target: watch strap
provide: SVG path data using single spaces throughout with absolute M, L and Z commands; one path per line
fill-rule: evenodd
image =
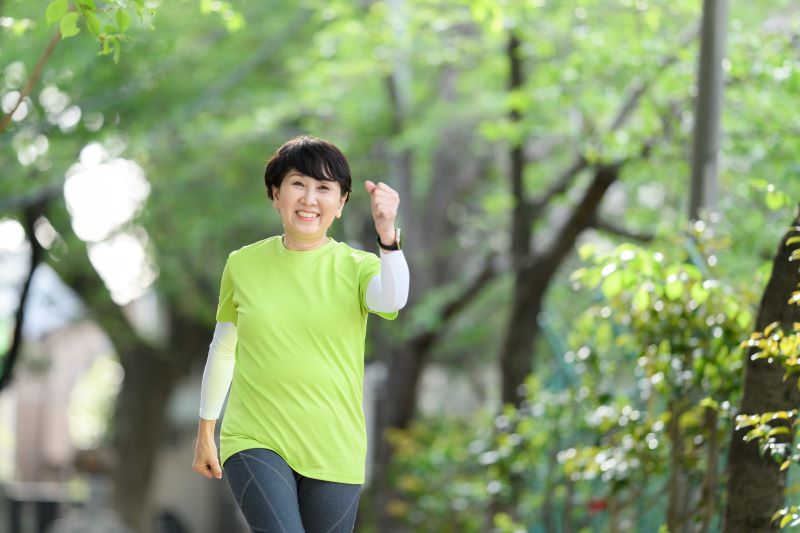
M 395 251 L 400 249 L 401 243 L 400 237 L 401 233 L 401 228 L 395 228 L 396 232 L 395 233 L 395 240 L 392 244 L 388 245 L 383 244 L 380 239 L 380 236 L 377 237 L 377 242 L 380 248 L 387 251 Z

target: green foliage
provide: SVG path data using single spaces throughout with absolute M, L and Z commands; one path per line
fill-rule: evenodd
M 697 390 L 701 398 L 710 394 L 717 400 L 731 399 L 738 386 L 738 374 L 741 367 L 741 359 L 733 348 L 741 337 L 741 331 L 751 323 L 753 316 L 747 299 L 743 300 L 739 291 L 710 276 L 711 268 L 707 256 L 696 264 L 687 250 L 684 262 L 668 263 L 661 252 L 653 252 L 628 244 L 622 244 L 610 253 L 594 253 L 586 247 L 582 254 L 590 254 L 594 265 L 580 268 L 573 273 L 572 280 L 583 287 L 600 289 L 605 301 L 593 306 L 578 322 L 572 335 L 575 340 L 595 329 L 594 340 L 583 348 L 592 352 L 600 350 L 618 353 L 623 344 L 641 347 L 635 360 L 620 359 L 620 364 L 635 363 L 641 371 L 641 376 L 661 392 L 673 391 L 680 395 Z M 604 374 L 618 370 L 614 363 L 607 368 L 595 368 Z M 689 250 L 696 248 L 693 240 L 686 240 Z M 620 332 L 612 337 L 612 328 Z
M 417 532 L 478 532 L 483 530 L 483 518 L 477 510 L 484 508 L 488 503 L 487 482 L 485 468 L 477 459 L 474 446 L 469 444 L 478 430 L 491 424 L 491 417 L 486 412 L 463 420 L 448 417 L 415 420 L 407 431 L 391 430 L 387 436 L 396 450 L 390 475 L 392 483 L 404 497 L 390 502 L 390 512 L 398 518 L 402 518 Z
M 780 518 L 779 524 L 780 528 L 792 527 L 800 525 L 800 507 L 793 505 L 780 510 L 775 513 L 772 518 L 773 522 Z
M 80 31 L 78 24 L 79 19 L 83 19 L 87 28 L 96 38 L 100 46 L 99 54 L 106 55 L 113 54 L 114 62 L 118 64 L 121 53 L 121 47 L 131 23 L 131 17 L 130 10 L 135 11 L 139 18 L 145 25 L 149 25 L 149 20 L 154 14 L 154 10 L 146 10 L 144 0 L 134 0 L 130 3 L 124 2 L 113 2 L 103 3 L 99 9 L 93 0 L 77 0 L 72 4 L 67 0 L 51 0 L 46 9 L 45 16 L 47 25 L 59 24 L 59 29 L 62 40 L 77 35 Z
M 201 13 L 206 14 L 215 13 L 219 15 L 229 32 L 234 32 L 243 28 L 246 22 L 244 16 L 238 11 L 233 8 L 230 2 L 217 0 L 201 0 L 200 5 Z
M 735 287 L 715 277 L 710 248 L 720 245 L 701 224 L 667 253 L 625 243 L 605 253 L 588 245 L 580 250 L 585 264 L 572 274 L 573 288 L 592 291 L 597 301 L 572 321 L 568 339 L 570 349 L 562 356 L 576 378 L 562 390 L 543 387 L 544 376 L 529 376 L 525 383 L 526 399 L 518 410 L 507 404 L 498 415 L 484 409 L 469 419 L 431 418 L 414 423 L 408 431 L 391 434 L 397 452 L 392 466 L 393 484 L 402 496 L 392 507 L 416 531 L 484 531 L 487 519 L 499 530 L 514 531 L 522 524 L 542 524 L 546 516 L 569 516 L 577 529 L 600 530 L 606 520 L 618 521 L 624 516 L 652 527 L 655 512 L 666 508 L 665 491 L 658 489 L 674 469 L 681 469 L 693 484 L 702 484 L 709 470 L 721 469 L 724 444 L 715 464 L 709 463 L 709 441 L 726 442 L 741 384 L 742 358 L 737 346 L 751 322 L 755 293 L 744 287 Z M 678 438 L 683 451 L 678 464 L 670 452 Z M 719 507 L 720 485 L 712 503 Z M 514 514 L 501 510 L 506 505 L 513 505 Z
M 775 185 L 764 180 L 751 180 L 750 183 L 753 189 L 760 192 L 764 192 L 765 196 L 764 200 L 767 207 L 772 211 L 777 211 L 787 206 L 792 206 L 793 204 L 789 195 L 784 191 L 776 189 Z

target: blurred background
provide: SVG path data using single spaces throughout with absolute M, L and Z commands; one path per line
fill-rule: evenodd
M 282 230 L 263 189 L 263 165 L 279 145 L 296 134 L 312 134 L 338 144 L 350 161 L 354 183 L 352 199 L 331 234 L 355 247 L 377 252 L 364 179 L 385 181 L 401 194 L 400 221 L 412 278 L 409 304 L 395 321 L 369 320 L 364 404 L 369 436 L 367 475 L 356 524 L 357 532 L 425 532 L 764 531 L 796 522 L 796 459 L 791 453 L 798 383 L 782 376 L 796 368 L 798 344 L 797 204 L 800 197 L 800 5 L 793 1 L 649 0 L 326 0 L 279 1 L 211 0 L 1 0 L 0 5 L 0 355 L 0 531 L 246 532 L 225 481 L 207 480 L 191 471 L 202 373 L 211 339 L 221 271 L 228 252 Z M 739 413 L 753 417 L 734 430 Z

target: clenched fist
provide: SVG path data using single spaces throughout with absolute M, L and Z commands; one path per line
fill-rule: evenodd
M 377 184 L 367 179 L 364 184 L 365 188 L 371 199 L 371 209 L 373 218 L 375 222 L 375 227 L 382 243 L 388 245 L 395 242 L 395 221 L 397 214 L 400 201 L 399 194 L 394 190 L 383 182 Z
M 219 463 L 216 444 L 213 439 L 198 437 L 196 444 L 195 454 L 192 467 L 194 471 L 210 479 L 221 479 L 222 475 L 222 470 Z

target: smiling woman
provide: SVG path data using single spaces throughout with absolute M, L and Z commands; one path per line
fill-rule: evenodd
M 272 190 L 273 204 L 280 214 L 285 232 L 283 243 L 288 249 L 305 250 L 316 248 L 326 241 L 326 233 L 335 218 L 341 217 L 348 193 L 342 193 L 341 185 L 333 179 L 321 181 L 292 169 L 279 186 L 271 185 Z
M 352 532 L 361 485 L 364 481 L 367 444 L 363 409 L 364 345 L 369 312 L 391 320 L 406 303 L 410 278 L 395 226 L 399 197 L 387 184 L 365 181 L 381 250 L 380 257 L 328 238 L 327 232 L 334 220 L 341 217 L 351 192 L 350 168 L 342 152 L 331 143 L 303 135 L 281 146 L 267 164 L 264 178 L 268 196 L 283 221 L 284 233 L 244 246 L 230 254 L 223 269 L 216 325 L 203 378 L 199 427 L 193 470 L 209 478 L 222 478 L 222 467 L 234 496 L 253 531 L 322 532 Z M 229 388 L 230 394 L 221 431 L 219 457 L 214 439 L 214 427 Z
M 349 166 L 343 154 L 332 144 L 319 140 L 313 141 L 306 136 L 285 143 L 267 164 L 264 179 L 268 194 L 281 217 L 286 232 L 282 243 L 289 249 L 306 250 L 313 249 L 325 243 L 327 231 L 334 219 L 342 217 L 342 211 L 351 191 L 351 179 Z

